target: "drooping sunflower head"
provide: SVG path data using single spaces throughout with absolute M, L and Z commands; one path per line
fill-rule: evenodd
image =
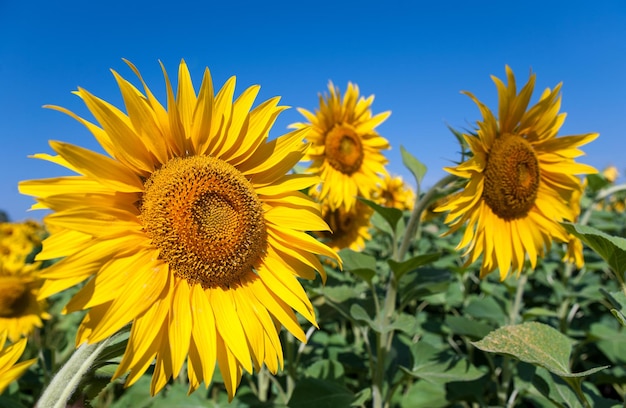
M 309 123 L 296 123 L 290 126 L 297 129 L 313 127 L 307 138 L 312 144 L 304 160 L 311 161 L 308 171 L 319 176 L 322 180 L 318 186 L 320 200 L 327 201 L 333 210 L 342 206 L 349 208 L 354 207 L 357 196 L 370 199 L 380 177 L 387 174 L 385 167 L 387 160 L 381 151 L 389 148 L 388 142 L 376 132 L 375 128 L 387 119 L 389 111 L 372 116 L 371 106 L 374 99 L 373 95 L 367 98 L 359 96 L 359 88 L 355 85 L 349 82 L 345 95 L 341 95 L 340 90 L 330 82 L 328 95 L 320 96 L 320 107 L 313 113 L 305 109 L 299 108 L 299 112 L 307 119 Z
M 326 201 L 322 201 L 322 215 L 324 219 L 330 227 L 330 231 L 323 231 L 316 234 L 333 249 L 338 251 L 345 248 L 349 248 L 355 251 L 360 251 L 364 249 L 366 241 L 370 240 L 371 236 L 369 232 L 371 225 L 370 221 L 374 211 L 368 206 L 358 200 L 350 210 L 343 207 L 333 210 Z
M 471 93 L 465 92 L 478 106 L 483 116 L 475 135 L 463 135 L 474 156 L 457 166 L 446 168 L 448 172 L 469 180 L 464 188 L 436 210 L 449 212 L 446 218 L 453 232 L 465 225 L 467 226 L 458 248 L 467 248 L 468 264 L 474 262 L 483 253 L 481 277 L 499 268 L 501 280 L 507 277 L 510 270 L 520 273 L 527 255 L 534 270 L 538 256 L 542 256 L 554 240 L 569 242 L 568 235 L 559 222 L 576 220 L 580 208 L 571 204 L 577 191 L 582 189 L 579 175 L 598 172 L 594 167 L 574 162 L 583 152 L 577 148 L 597 138 L 597 133 L 557 137 L 557 133 L 565 120 L 565 114 L 559 112 L 561 101 L 560 84 L 543 92 L 535 105 L 529 106 L 535 83 L 535 74 L 531 75 L 527 84 L 518 93 L 513 71 L 507 65 L 506 70 L 508 83 L 504 84 L 500 79 L 493 77 L 499 96 L 498 118 Z
M 5 330 L 8 337 L 13 343 L 23 336 L 29 336 L 36 327 L 42 327 L 42 319 L 49 319 L 46 300 L 37 300 L 39 290 L 43 283 L 39 275 L 40 262 L 32 262 L 32 259 L 41 248 L 41 242 L 45 234 L 45 228 L 34 220 L 18 223 L 0 223 L 0 327 Z
M 412 210 L 414 205 L 415 195 L 411 187 L 406 185 L 400 176 L 393 177 L 389 175 L 387 175 L 380 179 L 374 194 L 374 201 L 383 206 L 400 209 L 401 210 Z
M 291 174 L 290 170 L 306 153 L 306 127 L 270 140 L 267 133 L 283 108 L 275 97 L 252 108 L 260 87 L 250 87 L 234 100 L 234 76 L 215 94 L 208 68 L 196 94 L 187 65 L 182 60 L 178 74 L 178 88 L 175 93 L 164 68 L 167 97 L 167 108 L 157 100 L 133 65 L 128 63 L 142 85 L 143 91 L 113 72 L 126 106 L 126 113 L 80 88 L 76 93 L 94 115 L 97 125 L 61 107 L 53 107 L 80 121 L 96 138 L 107 154 L 101 154 L 66 143 L 50 142 L 57 155 L 38 154 L 33 157 L 53 162 L 72 170 L 78 175 L 20 182 L 20 192 L 37 197 L 36 208 L 49 208 L 54 212 L 45 218 L 55 232 L 45 241 L 38 259 L 65 258 L 43 272 L 46 281 L 39 296 L 45 297 L 86 280 L 85 284 L 66 306 L 66 312 L 89 310 L 79 329 L 77 343 L 101 341 L 130 322 L 132 326 L 127 348 L 115 377 L 130 371 L 125 384 L 133 385 L 156 359 L 150 392 L 157 393 L 171 377 L 177 377 L 186 360 L 191 392 L 204 381 L 208 388 L 217 361 L 231 399 L 245 370 L 250 372 L 264 364 L 274 373 L 284 362 L 278 333 L 282 325 L 302 341 L 306 340 L 294 310 L 315 324 L 313 308 L 297 278 L 313 279 L 324 272 L 318 256 L 323 255 L 341 263 L 336 253 L 307 233 L 329 229 L 320 215 L 319 204 L 300 192 L 318 182 L 315 176 Z

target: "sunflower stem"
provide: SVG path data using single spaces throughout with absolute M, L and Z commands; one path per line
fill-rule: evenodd
M 377 408 L 388 407 L 394 388 L 385 393 L 384 388 L 387 357 L 392 347 L 394 332 L 393 328 L 381 333 L 376 333 L 376 356 L 372 381 L 372 407 Z M 453 175 L 448 175 L 441 179 L 427 191 L 424 195 L 420 197 L 418 180 L 418 192 L 416 196 L 416 201 L 403 237 L 400 244 L 399 250 L 396 250 L 398 241 L 394 235 L 393 240 L 393 259 L 398 262 L 403 260 L 416 233 L 422 213 L 431 202 L 440 189 L 448 185 L 458 178 Z M 397 290 L 397 282 L 394 274 L 390 271 L 389 277 L 382 309 L 377 309 L 377 315 L 381 316 L 382 327 L 389 327 L 396 312 Z
M 405 234 L 402 240 L 401 245 L 395 260 L 399 262 L 403 260 L 417 230 L 419 220 L 420 220 L 422 212 L 425 210 L 439 190 L 457 179 L 457 176 L 451 175 L 447 175 L 441 179 L 420 198 L 418 195 L 406 229 Z
M 66 406 L 68 401 L 74 392 L 83 377 L 88 371 L 97 357 L 105 348 L 112 337 L 109 337 L 98 343 L 93 344 L 83 343 L 76 349 L 69 359 L 56 374 L 40 398 L 37 404 L 37 408 L 62 408 Z

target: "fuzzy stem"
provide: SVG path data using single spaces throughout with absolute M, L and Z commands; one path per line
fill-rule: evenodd
M 94 344 L 83 343 L 76 349 L 68 361 L 61 368 L 54 377 L 40 398 L 36 406 L 38 408 L 61 408 L 66 407 L 68 401 L 83 377 L 88 371 L 97 357 L 105 348 L 112 337 L 110 337 Z

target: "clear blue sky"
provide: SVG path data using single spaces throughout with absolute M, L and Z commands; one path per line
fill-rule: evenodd
M 446 127 L 469 128 L 480 118 L 476 105 L 459 91 L 468 89 L 495 110 L 498 98 L 490 74 L 503 78 L 505 63 L 513 68 L 521 84 L 527 80 L 530 69 L 537 74 L 537 90 L 563 82 L 563 111 L 569 113 L 561 135 L 600 131 L 601 136 L 584 149 L 588 155 L 580 160 L 600 168 L 615 164 L 623 173 L 626 168 L 624 141 L 626 137 L 626 4 L 625 0 L 579 1 L 373 1 L 348 2 L 334 1 L 156 1 L 19 1 L 0 1 L 0 208 L 14 221 L 41 217 L 41 212 L 26 212 L 33 200 L 17 193 L 18 180 L 66 175 L 61 167 L 27 158 L 30 153 L 52 152 L 46 141 L 52 138 L 95 149 L 96 144 L 88 131 L 65 114 L 42 108 L 45 103 L 63 106 L 82 116 L 90 117 L 80 99 L 70 93 L 80 86 L 122 108 L 121 98 L 109 68 L 113 68 L 129 79 L 134 77 L 121 58 L 133 61 L 158 97 L 165 93 L 158 60 L 162 60 L 173 79 L 180 59 L 185 58 L 198 85 L 205 65 L 211 69 L 216 87 L 233 75 L 237 75 L 237 94 L 250 85 L 261 84 L 260 101 L 279 94 L 283 104 L 313 110 L 330 79 L 343 90 L 349 80 L 357 83 L 364 95 L 375 94 L 374 113 L 391 110 L 393 115 L 377 130 L 391 142 L 390 172 L 410 177 L 401 165 L 400 144 L 429 166 L 425 184 L 431 184 L 444 175 L 442 168 L 458 158 L 456 141 Z M 271 134 L 283 134 L 288 124 L 302 119 L 294 108 L 281 115 Z

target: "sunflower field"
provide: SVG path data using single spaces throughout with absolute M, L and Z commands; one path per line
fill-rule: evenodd
M 422 183 L 428 170 L 415 153 L 396 146 L 413 181 L 392 173 L 384 152 L 393 147 L 376 129 L 391 113 L 374 109 L 374 96 L 362 96 L 357 85 L 349 82 L 344 90 L 332 83 L 311 106 L 297 108 L 303 118 L 276 137 L 268 137 L 276 119 L 284 109 L 278 97 L 257 102 L 258 85 L 235 93 L 235 76 L 215 87 L 208 69 L 195 85 L 183 60 L 174 82 L 163 68 L 167 100 L 159 101 L 131 62 L 132 80 L 112 71 L 125 105 L 119 108 L 80 88 L 75 92 L 93 116 L 86 119 L 60 106 L 48 106 L 80 122 L 102 147 L 102 153 L 56 140 L 31 156 L 62 168 L 56 176 L 20 182 L 19 192 L 33 198 L 32 210 L 42 210 L 41 221 L 0 221 L 0 407 L 307 407 L 626 407 L 626 185 L 617 184 L 619 171 L 614 167 L 599 170 L 584 163 L 584 147 L 599 136 L 596 132 L 562 136 L 561 84 L 536 93 L 534 73 L 522 87 L 509 66 L 503 79 L 493 76 L 499 106 L 487 107 L 472 92 L 464 92 L 481 113 L 471 130 L 449 129 L 459 146 L 446 176 L 432 185 Z

